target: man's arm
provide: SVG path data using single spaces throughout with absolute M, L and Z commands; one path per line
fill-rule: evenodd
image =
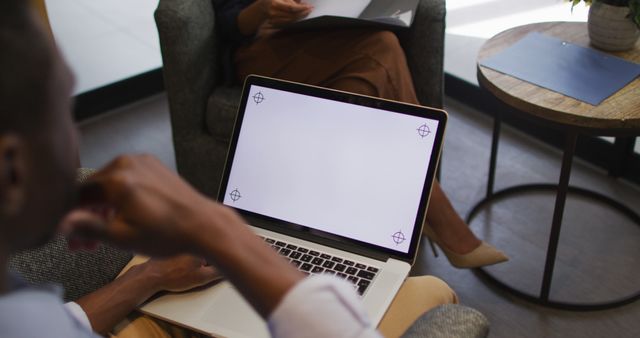
M 255 235 L 231 209 L 222 206 L 210 201 L 206 212 L 193 215 L 200 218 L 196 223 L 201 230 L 195 232 L 192 240 L 198 249 L 198 254 L 204 256 L 216 266 L 257 310 L 266 319 L 287 292 L 305 276 L 296 269 Z M 201 236 L 212 224 L 215 219 L 221 226 L 214 236 Z
M 182 291 L 206 284 L 220 277 L 212 266 L 206 266 L 204 260 L 185 255 L 173 258 L 161 260 L 153 259 L 141 264 L 133 266 L 117 279 L 100 289 L 79 299 L 77 302 L 84 311 L 90 322 L 93 330 L 101 334 L 106 334 L 129 313 L 139 305 L 159 291 Z
M 75 237 L 107 240 L 125 248 L 152 256 L 165 257 L 181 253 L 188 253 L 205 258 L 238 289 L 265 319 L 290 289 L 303 278 L 303 274 L 289 264 L 256 236 L 233 210 L 212 201 L 195 190 L 151 156 L 121 156 L 89 178 L 81 190 L 81 203 L 99 208 L 109 208 L 114 212 L 104 212 L 99 215 L 82 209 L 69 215 L 63 227 Z
M 297 337 L 301 335 L 320 337 L 380 337 L 366 315 L 352 286 L 346 282 L 325 276 L 303 279 L 304 275 L 295 268 L 257 237 L 233 210 L 210 200 L 197 192 L 152 156 L 125 156 L 117 159 L 88 180 L 89 184 L 82 189 L 81 199 L 86 204 L 108 206 L 114 212 L 97 215 L 85 212 L 72 213 L 68 219 L 67 230 L 84 239 L 105 239 L 127 248 L 150 255 L 163 256 L 186 252 L 207 258 L 242 294 L 269 323 L 269 328 L 275 337 Z

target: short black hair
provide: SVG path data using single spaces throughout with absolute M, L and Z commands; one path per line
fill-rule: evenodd
M 53 67 L 53 52 L 52 43 L 41 25 L 38 24 L 34 11 L 30 5 L 31 1 L 17 0 L 0 0 L 0 134 L 9 132 L 28 133 L 36 130 L 46 117 L 51 78 Z

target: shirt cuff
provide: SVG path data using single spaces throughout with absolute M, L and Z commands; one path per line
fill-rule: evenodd
M 68 312 L 82 325 L 90 330 L 93 330 L 90 322 L 85 312 L 80 305 L 74 302 L 69 302 L 64 304 Z
M 272 313 L 268 320 L 269 329 L 273 337 L 285 338 L 296 337 L 380 337 L 363 309 L 361 302 L 352 285 L 345 281 L 333 276 L 325 276 L 319 275 L 306 278 L 294 286 L 284 297 L 281 302 Z

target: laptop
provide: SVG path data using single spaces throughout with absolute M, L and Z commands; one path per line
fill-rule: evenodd
M 221 203 L 238 211 L 260 238 L 294 266 L 309 275 L 328 274 L 344 279 L 353 285 L 373 323 L 378 324 L 407 276 L 415 259 L 442 144 L 447 115 L 443 110 L 396 102 L 258 76 L 249 76 L 246 81 L 228 153 L 218 198 Z M 228 281 L 210 287 L 190 292 L 164 295 L 143 305 L 142 312 L 211 336 L 222 337 L 270 337 L 266 324 Z

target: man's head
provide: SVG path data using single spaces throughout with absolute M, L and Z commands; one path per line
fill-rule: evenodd
M 70 113 L 73 79 L 42 24 L 35 16 L 29 5 L 30 1 L 18 0 L 1 0 L 0 6 L 0 247 L 10 252 L 38 245 L 49 238 L 53 234 L 60 219 L 72 205 L 74 192 L 74 160 L 77 152 L 75 131 Z

